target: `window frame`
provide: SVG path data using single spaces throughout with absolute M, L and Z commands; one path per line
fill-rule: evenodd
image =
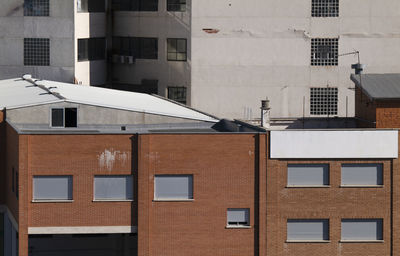
M 50 15 L 50 0 L 29 0 L 33 3 L 41 2 L 45 1 L 44 6 L 41 7 L 45 9 L 38 14 L 34 14 L 34 11 L 32 10 L 28 10 L 28 7 L 26 6 L 29 1 L 25 0 L 24 0 L 23 7 L 23 16 L 26 17 L 49 17 Z M 36 4 L 32 4 L 32 9 L 36 8 L 38 7 L 34 5 Z
M 342 218 L 341 221 L 341 235 L 340 242 L 344 243 L 347 242 L 351 243 L 358 242 L 364 243 L 367 242 L 372 242 L 370 243 L 377 242 L 384 242 L 384 219 L 382 218 Z M 382 239 L 356 239 L 358 238 L 350 239 L 344 239 L 343 236 L 343 229 L 344 231 L 343 224 L 345 222 L 353 222 L 353 224 L 357 222 L 362 223 L 373 222 L 376 221 L 377 225 L 377 232 L 379 229 L 380 233 L 375 232 L 376 237 Z M 381 225 L 379 227 L 378 223 L 379 224 Z
M 51 49 L 51 42 L 50 38 L 24 38 L 23 58 L 24 66 L 51 66 L 51 55 L 50 57 Z M 36 48 L 32 46 L 36 45 L 41 46 Z
M 311 61 L 310 65 L 313 66 L 319 67 L 324 66 L 338 66 L 339 41 L 339 38 L 311 38 Z M 330 47 L 330 50 L 325 53 L 327 57 L 323 57 L 324 53 L 324 52 L 319 49 L 324 48 L 325 46 L 325 48 Z
M 73 202 L 74 194 L 73 175 L 64 174 L 62 175 L 33 175 L 32 178 L 32 202 L 36 203 L 45 202 Z M 68 178 L 68 188 L 70 191 L 68 190 L 68 198 L 66 199 L 62 199 L 56 198 L 58 199 L 46 198 L 35 198 L 35 178 L 47 178 L 45 177 L 58 178 Z
M 311 17 L 321 18 L 338 17 L 339 17 L 340 13 L 340 1 L 338 0 L 312 0 L 311 5 Z M 328 8 L 329 10 L 333 9 L 337 9 L 336 10 L 335 12 L 327 12 Z M 333 7 L 330 6 L 333 4 Z M 331 2 L 335 1 L 334 2 L 334 3 Z
M 144 3 L 148 0 L 136 0 L 132 1 L 126 0 L 113 0 L 112 2 L 113 10 L 118 11 L 124 11 L 143 12 L 158 12 L 159 6 L 159 0 L 152 0 L 156 3 L 153 3 L 153 9 L 146 9 L 143 7 L 149 7 L 144 5 Z
M 93 37 L 89 38 L 78 38 L 77 41 L 77 61 L 79 62 L 92 61 L 102 61 L 106 60 L 107 41 L 105 37 Z M 85 44 L 85 54 L 81 54 L 80 48 L 82 47 L 81 45 Z M 100 53 L 100 47 L 98 46 L 103 46 L 104 44 L 104 49 L 101 49 L 102 51 L 100 55 L 97 53 Z M 84 55 L 83 57 L 81 56 Z
M 153 189 L 154 190 L 153 201 L 164 201 L 168 202 L 169 201 L 174 202 L 178 202 L 183 201 L 181 202 L 190 201 L 194 201 L 194 175 L 192 174 L 155 174 L 154 176 Z M 190 198 L 172 197 L 157 197 L 157 190 L 156 181 L 157 177 L 187 177 L 189 178 L 188 182 L 190 186 L 188 191 L 189 197 Z
M 187 103 L 187 87 L 183 86 L 168 86 L 167 89 L 167 98 L 176 102 L 186 105 Z M 181 92 L 177 92 L 179 93 L 183 93 L 185 95 L 185 99 L 184 100 L 180 100 L 177 98 L 172 98 L 170 94 L 171 94 L 170 89 L 185 89 Z
M 167 11 L 170 12 L 186 12 L 187 8 L 187 1 L 185 0 L 176 0 L 175 1 L 179 1 L 179 3 L 169 3 L 172 1 L 174 1 L 174 0 L 167 0 Z M 178 8 L 174 8 L 171 6 L 180 7 Z M 182 7 L 183 5 L 183 9 Z
M 105 5 L 101 6 L 103 8 L 99 8 L 102 10 L 96 10 L 98 9 L 93 10 L 93 2 L 97 2 L 101 0 L 76 0 L 77 6 L 77 13 L 102 13 L 106 12 L 106 2 L 103 0 L 102 0 L 104 4 Z M 79 8 L 79 2 L 82 3 L 82 1 L 87 1 L 87 10 L 82 10 L 82 8 Z M 81 5 L 82 7 L 82 4 Z
M 250 208 L 227 208 L 226 213 L 226 228 L 251 228 L 250 221 Z M 241 211 L 239 210 L 244 210 L 245 212 L 246 222 L 245 224 L 238 222 L 235 223 L 237 224 L 230 224 L 229 217 L 229 211 Z M 232 220 L 231 222 L 233 222 Z
M 288 163 L 287 166 L 287 183 L 286 187 L 289 188 L 329 188 L 330 186 L 330 164 L 328 163 Z M 304 168 L 311 167 L 312 169 L 313 165 L 315 167 L 322 167 L 323 172 L 322 175 L 323 180 L 323 184 L 290 184 L 289 181 L 290 177 L 289 172 L 289 168 L 292 167 L 297 167 Z
M 79 114 L 78 107 L 51 107 L 50 110 L 50 120 L 49 124 L 50 128 L 57 128 L 61 129 L 68 128 L 79 128 L 78 119 L 79 121 Z M 66 122 L 66 118 L 65 109 L 76 109 L 76 126 L 74 127 L 67 127 L 65 126 Z M 56 109 L 62 109 L 63 111 L 63 126 L 53 126 L 53 110 L 55 110 Z
M 327 219 L 320 218 L 316 219 L 287 219 L 286 224 L 286 242 L 289 243 L 303 243 L 301 242 L 308 243 L 319 243 L 330 242 L 330 219 Z M 305 223 L 303 224 L 310 223 L 319 223 L 317 222 L 321 222 L 323 226 L 322 235 L 323 239 L 309 239 L 311 238 L 305 239 L 297 239 L 289 238 L 290 234 L 289 233 L 289 223 Z
M 167 38 L 167 61 L 168 61 L 187 62 L 188 46 L 187 42 L 187 38 Z M 184 41 L 185 43 L 185 52 L 178 51 L 178 41 Z M 176 42 L 176 51 L 170 51 L 169 48 L 170 43 L 169 42 L 173 40 L 177 41 Z M 179 59 L 178 58 L 178 54 L 184 54 L 185 56 L 185 58 L 181 60 Z M 170 54 L 174 54 L 176 55 L 175 58 L 170 58 Z
M 130 202 L 134 201 L 134 196 L 135 198 L 134 191 L 134 175 L 130 174 L 122 174 L 118 175 L 94 175 L 93 180 L 93 201 L 96 202 Z M 129 177 L 131 180 L 132 188 L 131 186 L 132 191 L 131 189 L 132 198 L 96 198 L 96 178 L 121 178 L 124 177 Z
M 309 110 L 311 116 L 337 116 L 339 112 L 339 87 L 310 87 Z M 318 96 L 318 90 L 321 91 Z M 325 97 L 322 100 L 321 97 Z M 315 90 L 317 92 L 312 92 Z
M 384 187 L 384 164 L 382 163 L 342 163 L 341 166 L 341 178 L 340 187 L 347 188 L 355 188 L 360 187 L 369 188 L 367 187 L 375 188 L 379 188 Z M 381 173 L 377 173 L 378 178 L 377 179 L 379 184 L 343 184 L 343 169 L 344 165 L 346 167 L 356 166 L 354 167 L 367 166 L 377 166 L 377 171 Z

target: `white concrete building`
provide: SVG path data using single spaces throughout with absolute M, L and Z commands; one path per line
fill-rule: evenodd
M 357 55 L 340 55 L 356 51 L 360 52 L 361 63 L 367 65 L 365 73 L 399 73 L 400 67 L 400 2 L 396 0 L 247 0 L 107 0 L 103 9 L 97 5 L 104 0 L 50 0 L 50 17 L 26 17 L 22 8 L 17 8 L 14 0 L 4 0 L 6 8 L 0 9 L 0 78 L 17 77 L 24 73 L 32 73 L 35 77 L 94 85 L 104 85 L 118 89 L 155 93 L 219 116 L 244 119 L 259 118 L 260 100 L 268 97 L 271 102 L 271 118 L 354 116 L 354 86 L 348 78 L 352 72 L 350 65 L 358 62 Z M 28 38 L 50 38 L 50 66 L 24 66 L 23 39 Z M 24 0 L 29 3 L 46 2 L 46 0 Z M 18 0 L 21 7 L 23 0 Z M 97 38 L 89 40 L 78 39 Z

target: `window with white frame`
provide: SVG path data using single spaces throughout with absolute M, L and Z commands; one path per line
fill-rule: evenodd
M 46 38 L 24 38 L 24 65 L 27 66 L 49 66 L 50 64 L 50 39 Z
M 187 59 L 187 40 L 183 38 L 168 38 L 167 41 L 167 60 L 170 61 L 186 61 Z
M 193 199 L 193 175 L 155 175 L 154 182 L 154 200 L 189 200 Z
M 167 0 L 167 11 L 176 12 L 185 12 L 186 10 L 186 0 Z
M 130 175 L 109 175 L 105 176 L 94 176 L 94 199 L 97 200 L 133 200 L 133 177 Z
M 329 240 L 329 219 L 287 219 L 287 241 L 324 241 Z
M 246 227 L 250 226 L 250 218 L 249 213 L 250 209 L 246 208 L 228 208 L 227 211 L 227 226 L 232 227 Z
M 170 99 L 180 103 L 185 104 L 187 103 L 186 98 L 186 91 L 187 91 L 186 87 L 168 87 L 168 99 Z
M 313 115 L 337 115 L 338 111 L 338 88 L 323 87 L 321 88 L 310 88 L 310 114 Z
M 72 176 L 33 176 L 33 200 L 72 200 Z
M 378 186 L 383 185 L 383 168 L 382 164 L 342 164 L 341 169 L 341 186 Z
M 314 38 L 312 39 L 311 40 L 311 65 L 314 66 L 337 66 L 338 64 L 338 38 Z
M 383 219 L 342 219 L 341 226 L 341 240 L 346 241 L 346 240 L 351 241 L 379 241 L 383 240 Z
M 329 185 L 329 164 L 289 164 L 287 168 L 288 172 L 287 181 L 288 186 L 325 186 Z
M 24 0 L 24 16 L 49 16 L 49 0 Z
M 51 126 L 54 127 L 72 128 L 77 127 L 77 108 L 52 108 L 51 111 Z
M 312 17 L 338 17 L 339 15 L 339 0 L 312 0 Z

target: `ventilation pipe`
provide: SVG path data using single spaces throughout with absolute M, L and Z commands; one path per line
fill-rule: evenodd
M 355 74 L 359 75 L 362 74 L 363 70 L 365 69 L 366 65 L 364 64 L 356 63 L 358 64 L 353 64 L 352 63 L 351 68 L 355 70 Z
M 266 128 L 270 128 L 270 102 L 267 96 L 266 99 L 267 100 L 262 100 L 261 103 L 261 108 L 260 106 L 261 112 L 261 127 Z

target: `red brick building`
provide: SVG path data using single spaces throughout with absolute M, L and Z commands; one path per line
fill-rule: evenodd
M 142 256 L 217 255 L 241 256 L 246 255 L 396 255 L 400 254 L 399 197 L 398 131 L 394 129 L 349 129 L 263 130 L 240 122 L 222 120 L 183 106 L 151 96 L 61 84 L 46 81 L 8 80 L 0 82 L 0 104 L 3 109 L 0 113 L 0 153 L 1 187 L 0 200 L 2 219 L 0 233 L 3 237 L 3 255 L 138 255 Z

